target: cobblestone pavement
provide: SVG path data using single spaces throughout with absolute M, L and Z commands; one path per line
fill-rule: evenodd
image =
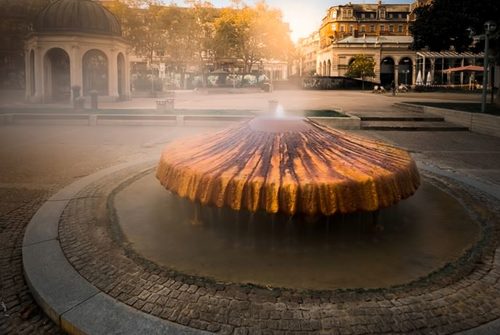
M 34 190 L 10 188 L 1 188 L 0 193 L 0 239 L 0 334 L 61 334 L 57 327 L 41 310 L 34 301 L 23 277 L 22 256 L 22 243 L 25 227 L 38 208 L 47 198 L 47 192 L 40 190 Z
M 201 281 L 164 270 L 142 260 L 126 249 L 114 249 L 113 244 L 100 249 L 104 256 L 109 257 L 112 252 L 129 268 L 128 279 L 114 286 L 113 281 L 122 274 L 115 264 L 105 264 L 85 256 L 71 259 L 75 266 L 81 266 L 87 260 L 102 267 L 99 271 L 107 274 L 109 279 L 95 282 L 103 290 L 136 307 L 194 327 L 218 330 L 222 333 L 259 333 L 258 329 L 248 327 L 246 320 L 256 320 L 256 324 L 266 330 L 262 333 L 294 333 L 282 329 L 293 328 L 297 333 L 315 330 L 326 333 L 368 333 L 376 320 L 381 331 L 403 333 L 408 325 L 418 333 L 427 328 L 433 330 L 426 333 L 448 333 L 467 324 L 471 327 L 498 317 L 499 294 L 498 269 L 498 257 L 493 258 L 492 249 L 473 267 L 475 271 L 461 275 L 462 279 L 442 281 L 434 290 L 421 291 L 421 295 L 409 295 L 404 292 L 339 292 L 334 295 L 313 293 L 299 297 L 286 290 L 269 290 L 250 286 L 244 287 Z M 33 300 L 23 279 L 21 249 L 23 232 L 30 218 L 47 198 L 56 191 L 81 177 L 110 166 L 147 157 L 158 157 L 162 147 L 174 137 L 185 136 L 201 129 L 158 127 L 92 127 L 36 125 L 0 126 L 0 334 L 29 334 L 58 333 L 56 327 L 42 314 Z M 420 160 L 428 160 L 442 168 L 451 169 L 500 186 L 500 139 L 466 132 L 453 134 L 419 132 L 415 133 L 369 132 L 369 136 L 376 136 L 411 149 Z M 178 103 L 187 108 L 248 108 L 251 101 L 265 109 L 269 98 L 286 102 L 286 107 L 328 108 L 340 107 L 347 111 L 384 111 L 395 101 L 422 99 L 420 95 L 393 98 L 353 92 L 291 92 L 278 92 L 273 96 L 263 95 L 259 103 L 254 95 L 229 95 L 220 99 L 189 94 Z M 104 213 L 98 198 L 86 198 L 68 208 L 67 213 L 79 206 L 87 207 L 94 213 Z M 104 215 L 94 222 L 98 227 L 94 234 L 102 232 L 105 237 Z M 105 198 L 109 185 L 87 191 Z M 385 310 L 385 324 L 373 311 L 381 308 Z M 352 329 L 338 327 L 341 319 L 356 326 Z M 91 244 L 75 241 L 75 248 L 91 248 Z M 203 309 L 191 313 L 189 308 L 194 304 L 203 304 Z M 433 308 L 418 310 L 423 305 L 426 301 L 433 302 Z M 470 317 L 463 316 L 471 309 L 477 313 Z M 305 321 L 297 322 L 298 316 Z M 154 99 L 150 103 L 154 108 Z
M 0 215 L 0 334 L 59 334 L 60 331 L 50 319 L 45 316 L 33 299 L 24 279 L 22 264 L 22 242 L 25 228 L 40 206 L 55 192 L 64 186 L 79 178 L 109 166 L 116 165 L 129 159 L 133 160 L 153 154 L 153 157 L 159 157 L 159 150 L 173 136 L 179 136 L 180 131 L 173 128 L 157 127 L 108 127 L 96 128 L 76 126 L 53 126 L 43 125 L 37 126 L 28 125 L 24 126 L 0 127 Z M 196 128 L 188 130 L 182 130 L 182 134 L 190 134 L 201 130 Z
M 478 326 L 500 317 L 500 253 L 494 257 L 498 239 L 498 228 L 495 224 L 500 216 L 482 195 L 440 179 L 432 178 L 441 188 L 460 195 L 461 200 L 483 225 L 483 239 L 458 261 L 425 278 L 402 286 L 376 290 L 306 291 L 213 282 L 209 279 L 193 277 L 160 267 L 140 257 L 123 240 L 113 220 L 112 195 L 117 186 L 126 178 L 138 173 L 132 169 L 106 178 L 82 191 L 68 206 L 63 215 L 59 232 L 61 244 L 68 259 L 81 274 L 101 290 L 121 301 L 140 310 L 165 319 L 195 328 L 227 334 L 448 334 Z

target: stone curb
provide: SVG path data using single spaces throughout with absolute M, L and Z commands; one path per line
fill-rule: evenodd
M 420 112 L 432 114 L 444 117 L 447 122 L 457 124 L 469 128 L 470 131 L 491 136 L 500 137 L 500 117 L 492 115 L 480 113 L 473 113 L 451 109 L 440 108 L 422 105 L 418 105 L 410 103 L 396 103 L 395 107 L 403 108 L 415 112 Z
M 34 122 L 39 121 L 52 122 L 56 124 L 65 123 L 93 126 L 105 126 L 109 125 L 128 126 L 180 126 L 195 125 L 200 122 L 209 122 L 217 125 L 220 122 L 240 122 L 251 119 L 255 116 L 237 115 L 203 115 L 191 114 L 187 115 L 171 114 L 69 114 L 47 113 L 10 113 L 8 114 L 0 114 L 0 125 L 11 125 L 24 122 Z M 325 125 L 347 130 L 360 130 L 361 121 L 359 117 L 345 113 L 347 117 L 309 117 L 307 118 Z
M 83 178 L 66 187 L 50 198 L 38 211 L 33 217 L 27 227 L 23 242 L 23 265 L 26 281 L 36 301 L 50 318 L 68 334 L 176 334 L 184 335 L 209 334 L 209 333 L 193 329 L 164 320 L 134 309 L 114 299 L 100 291 L 80 275 L 65 258 L 59 242 L 58 229 L 60 217 L 68 203 L 72 200 L 81 189 L 111 173 L 140 164 L 155 163 L 155 160 L 148 159 L 143 161 L 129 162 L 108 168 Z

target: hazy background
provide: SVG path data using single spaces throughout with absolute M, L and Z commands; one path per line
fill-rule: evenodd
M 290 25 L 292 31 L 291 36 L 294 43 L 301 37 L 305 37 L 318 28 L 327 9 L 332 6 L 346 4 L 350 2 L 354 4 L 359 3 L 374 4 L 377 0 L 321 0 L 266 0 L 267 3 L 273 7 L 276 7 L 282 10 L 285 19 Z M 222 7 L 230 5 L 230 0 L 212 0 L 211 2 L 218 7 Z M 383 4 L 391 4 L 398 3 L 407 4 L 413 2 L 412 0 L 384 0 Z M 251 5 L 259 0 L 248 0 L 244 3 Z M 173 1 L 181 5 L 182 1 Z M 171 1 L 164 0 L 165 3 Z

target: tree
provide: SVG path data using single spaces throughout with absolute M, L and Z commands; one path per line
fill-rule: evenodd
M 17 89 L 23 89 L 25 84 L 24 67 L 24 43 L 26 35 L 30 32 L 39 12 L 55 0 L 0 0 L 0 36 L 0 79 L 0 88 Z
M 288 25 L 283 22 L 282 14 L 279 10 L 271 8 L 263 1 L 257 3 L 254 7 L 232 8 L 226 8 L 222 10 L 220 16 L 214 21 L 215 31 L 215 35 L 213 43 L 213 47 L 217 60 L 231 58 L 242 61 L 243 73 L 249 73 L 254 65 L 264 59 L 282 59 L 287 57 L 292 48 L 292 43 L 290 39 L 290 33 Z
M 471 35 L 471 29 L 475 34 L 479 35 L 484 33 L 484 23 L 490 20 L 494 21 L 500 25 L 500 1 L 482 0 L 434 0 L 429 4 L 416 8 L 415 12 L 416 16 L 416 20 L 410 25 L 410 30 L 414 38 L 413 47 L 415 50 L 426 48 L 432 51 L 440 51 L 453 49 L 459 52 L 468 51 L 480 51 L 484 50 L 484 41 L 479 41 L 475 44 Z M 500 36 L 498 33 L 491 41 L 490 47 L 498 65 L 500 63 Z M 500 105 L 500 89 L 497 93 L 496 105 Z
M 373 57 L 360 54 L 355 56 L 349 66 L 346 76 L 352 78 L 360 78 L 363 82 L 363 89 L 364 87 L 364 77 L 375 77 L 374 67 L 375 69 L 375 62 Z

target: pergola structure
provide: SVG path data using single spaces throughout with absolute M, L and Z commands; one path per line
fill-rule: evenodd
M 130 78 L 128 44 L 122 37 L 120 24 L 115 16 L 108 10 L 96 2 L 89 0 L 58 0 L 53 2 L 40 12 L 35 22 L 33 31 L 28 37 L 25 44 L 26 54 L 25 64 L 26 70 L 26 99 L 31 102 L 44 103 L 69 101 L 73 97 L 72 87 L 80 86 L 82 95 L 89 95 L 89 91 L 96 90 L 101 100 L 110 100 L 127 99 L 130 95 Z
M 451 68 L 464 67 L 471 65 L 483 65 L 484 57 L 484 53 L 476 53 L 468 52 L 460 53 L 453 51 L 434 52 L 428 51 L 420 51 L 416 53 L 416 69 L 417 73 L 420 73 L 422 80 L 421 84 L 430 85 L 454 85 L 452 84 L 468 85 L 466 71 L 448 72 L 446 70 Z

